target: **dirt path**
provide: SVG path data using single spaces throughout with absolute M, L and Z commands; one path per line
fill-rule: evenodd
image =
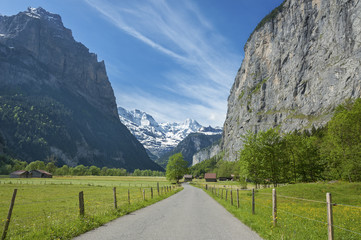
M 200 189 L 184 184 L 184 190 L 162 201 L 117 219 L 99 228 L 84 234 L 74 239 L 77 240 L 99 240 L 97 239 L 108 240 L 118 239 L 135 240 L 145 239 L 154 240 L 183 240 L 185 239 L 208 240 L 212 239 L 217 240 L 230 240 L 234 239 L 241 240 L 259 240 L 261 238 L 238 220 L 204 192 Z

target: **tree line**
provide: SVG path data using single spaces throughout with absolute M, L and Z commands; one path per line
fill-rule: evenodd
M 352 182 L 357 181 L 361 181 L 361 98 L 354 101 L 349 100 L 337 107 L 331 120 L 324 127 L 316 129 L 315 126 L 310 130 L 282 133 L 276 128 L 256 133 L 248 132 L 242 139 L 244 144 L 242 148 L 239 152 L 239 156 L 237 162 L 225 162 L 218 156 L 200 163 L 190 168 L 190 172 L 196 176 L 201 176 L 208 172 L 215 172 L 220 177 L 225 177 L 231 174 L 239 175 L 241 181 L 251 181 L 257 184 L 269 184 L 307 182 L 312 182 L 320 180 L 344 180 Z
M 29 171 L 39 169 L 44 170 L 57 176 L 85 176 L 89 175 L 94 176 L 165 176 L 165 173 L 160 171 L 145 170 L 135 169 L 133 173 L 128 172 L 125 168 L 112 168 L 104 167 L 100 168 L 96 166 L 88 166 L 80 165 L 73 167 L 67 166 L 69 165 L 64 165 L 61 167 L 56 166 L 54 158 L 52 158 L 48 161 L 36 161 L 28 163 L 24 161 L 13 159 L 8 156 L 3 154 L 4 155 L 0 155 L 0 175 L 7 175 L 14 171 L 21 170 L 25 170 Z

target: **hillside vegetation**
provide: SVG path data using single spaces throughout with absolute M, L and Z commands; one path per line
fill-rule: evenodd
M 243 136 L 244 146 L 239 151 L 239 156 L 238 161 L 231 163 L 224 162 L 219 158 L 214 158 L 203 162 L 192 167 L 191 172 L 195 175 L 201 176 L 203 174 L 210 171 L 217 172 L 219 176 L 234 174 L 239 174 L 241 180 L 246 179 L 258 185 L 263 184 L 271 184 L 305 182 L 314 182 L 320 180 L 345 180 L 351 182 L 361 181 L 361 98 L 354 101 L 349 100 L 336 108 L 334 115 L 325 127 L 318 129 L 314 128 L 310 131 L 306 131 L 302 132 L 296 131 L 285 134 L 281 134 L 277 128 L 261 131 L 255 134 L 250 132 L 245 136 Z

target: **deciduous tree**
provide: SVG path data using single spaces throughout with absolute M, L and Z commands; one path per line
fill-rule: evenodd
M 188 167 L 188 162 L 184 160 L 183 156 L 181 153 L 177 153 L 177 154 L 172 155 L 169 159 L 166 169 L 166 178 L 171 181 L 177 181 L 175 182 L 179 183 L 179 181 L 183 176 L 183 175 L 187 173 L 188 170 L 187 165 Z

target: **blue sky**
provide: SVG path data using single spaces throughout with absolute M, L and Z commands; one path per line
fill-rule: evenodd
M 13 15 L 30 7 L 42 7 L 48 11 L 61 15 L 65 27 L 72 30 L 74 38 L 98 55 L 98 60 L 105 60 L 108 76 L 114 90 L 118 105 L 127 109 L 140 109 L 150 114 L 159 122 L 181 122 L 188 118 L 194 119 L 203 125 L 222 126 L 226 116 L 228 95 L 244 55 L 243 48 L 250 34 L 261 19 L 277 6 L 284 0 L 116 0 L 0 0 L 0 15 Z

